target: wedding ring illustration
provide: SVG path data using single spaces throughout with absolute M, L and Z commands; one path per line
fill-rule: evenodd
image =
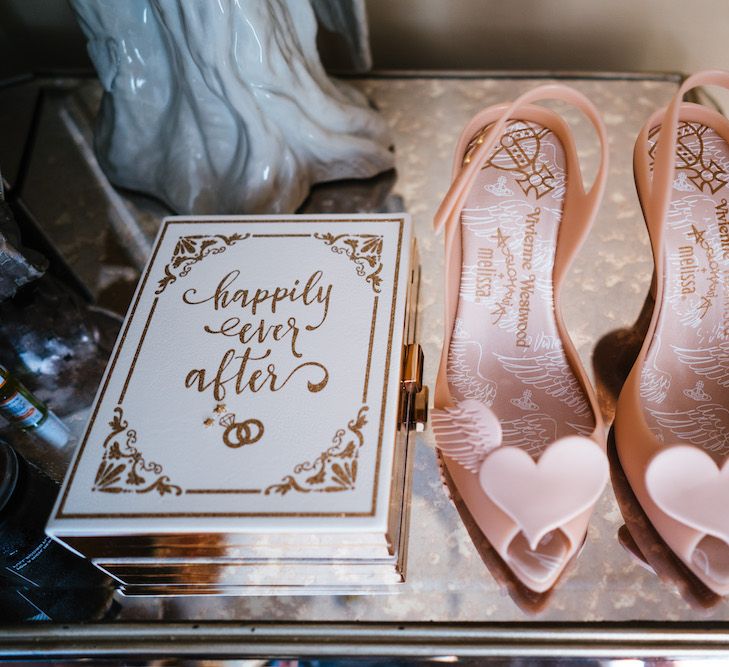
M 252 418 L 239 422 L 235 422 L 236 416 L 232 413 L 228 413 L 219 419 L 219 424 L 225 428 L 223 435 L 223 441 L 225 445 L 231 448 L 239 448 L 246 445 L 250 445 L 254 444 L 260 440 L 264 433 L 264 426 L 260 420 Z

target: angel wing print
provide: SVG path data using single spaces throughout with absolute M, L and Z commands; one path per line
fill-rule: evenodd
M 514 420 L 506 420 L 501 423 L 502 431 L 502 446 L 516 446 L 521 448 L 531 455 L 537 455 L 542 449 L 556 440 L 557 425 L 555 420 L 547 414 L 540 413 L 536 414 L 529 414 Z
M 505 370 L 511 373 L 524 383 L 545 391 L 548 395 L 556 398 L 573 409 L 576 415 L 585 416 L 589 414 L 590 409 L 579 384 L 570 370 L 562 350 L 553 350 L 535 357 L 516 358 L 495 354 Z
M 696 349 L 690 349 L 672 346 L 680 362 L 687 365 L 697 374 L 715 381 L 722 387 L 729 387 L 729 340 L 725 340 L 717 345 Z
M 468 399 L 450 407 L 433 409 L 431 416 L 431 424 L 438 448 L 443 454 L 456 461 L 471 472 L 478 473 L 483 460 L 490 451 L 499 446 L 501 439 L 501 429 L 497 418 L 492 411 L 475 399 Z
M 702 405 L 686 411 L 668 412 L 650 411 L 660 426 L 671 431 L 674 436 L 678 438 L 699 446 L 708 451 L 723 454 L 729 453 L 729 409 L 715 403 Z
M 490 407 L 496 396 L 497 384 L 493 381 L 483 376 L 479 370 L 482 361 L 483 351 L 481 344 L 477 342 L 453 337 L 450 344 L 447 376 L 450 383 L 461 399 L 475 399 Z M 477 363 L 473 364 L 474 355 L 477 359 Z

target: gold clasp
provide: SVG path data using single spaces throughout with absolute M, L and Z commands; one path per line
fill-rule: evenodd
M 416 393 L 422 390 L 424 359 L 422 348 L 418 343 L 406 344 L 405 357 L 402 379 L 402 384 L 405 391 L 409 393 Z
M 421 346 L 415 343 L 405 345 L 403 369 L 401 382 L 403 393 L 403 415 L 402 422 L 408 428 L 423 431 L 427 422 L 428 414 L 428 387 L 423 385 L 424 356 Z

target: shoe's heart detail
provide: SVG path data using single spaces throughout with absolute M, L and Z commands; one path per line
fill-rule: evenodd
M 729 458 L 720 469 L 710 456 L 696 447 L 681 445 L 666 448 L 654 456 L 646 470 L 646 487 L 651 497 L 666 514 L 678 521 L 703 533 L 715 536 L 729 543 Z
M 608 479 L 608 462 L 603 450 L 590 439 L 580 436 L 567 436 L 556 441 L 545 450 L 537 462 L 525 451 L 517 447 L 503 447 L 490 454 L 483 462 L 479 475 L 481 487 L 496 505 L 500 508 L 517 524 L 528 539 L 530 547 L 535 550 L 543 536 L 566 523 L 591 507 L 599 497 Z
M 458 403 L 454 406 L 440 409 L 434 408 L 431 414 L 431 423 L 435 436 L 438 449 L 445 455 L 454 460 L 471 472 L 478 473 L 482 462 L 488 453 L 500 445 L 502 436 L 501 426 L 495 414 L 480 401 L 473 399 L 468 399 Z

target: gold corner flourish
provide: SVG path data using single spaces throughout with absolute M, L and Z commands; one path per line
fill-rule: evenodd
M 229 235 L 218 234 L 214 235 L 191 235 L 179 237 L 174 249 L 171 260 L 164 268 L 164 276 L 158 282 L 158 286 L 155 294 L 160 295 L 167 287 L 178 279 L 187 275 L 194 264 L 198 263 L 211 254 L 220 254 L 239 241 L 249 238 L 250 234 L 241 234 L 236 233 Z
M 169 477 L 163 474 L 163 466 L 154 462 L 147 463 L 141 452 L 134 446 L 137 440 L 137 431 L 128 428 L 129 424 L 124 418 L 121 406 L 114 408 L 114 415 L 109 424 L 111 431 L 104 441 L 102 461 L 98 469 L 92 491 L 118 494 L 123 493 L 132 493 L 143 494 L 155 490 L 162 496 L 171 493 L 178 496 L 182 493 L 181 487 L 170 483 Z M 148 474 L 155 478 L 150 484 Z
M 285 476 L 281 482 L 268 486 L 264 492 L 265 496 L 274 493 L 284 496 L 290 491 L 296 491 L 301 493 L 320 492 L 328 493 L 355 490 L 357 476 L 359 451 L 365 442 L 362 430 L 367 422 L 368 406 L 364 405 L 359 409 L 357 417 L 347 423 L 347 429 L 339 428 L 332 439 L 333 444 L 312 461 L 306 461 L 295 466 L 293 474 Z M 348 430 L 351 436 L 345 439 Z M 308 476 L 304 474 L 314 472 Z
M 345 255 L 356 265 L 356 273 L 360 276 L 365 277 L 366 282 L 370 284 L 375 293 L 380 293 L 382 280 L 380 276 L 383 266 L 381 258 L 383 247 L 383 236 L 372 234 L 342 234 L 336 235 L 329 233 L 315 233 L 314 238 L 323 241 L 335 253 Z

